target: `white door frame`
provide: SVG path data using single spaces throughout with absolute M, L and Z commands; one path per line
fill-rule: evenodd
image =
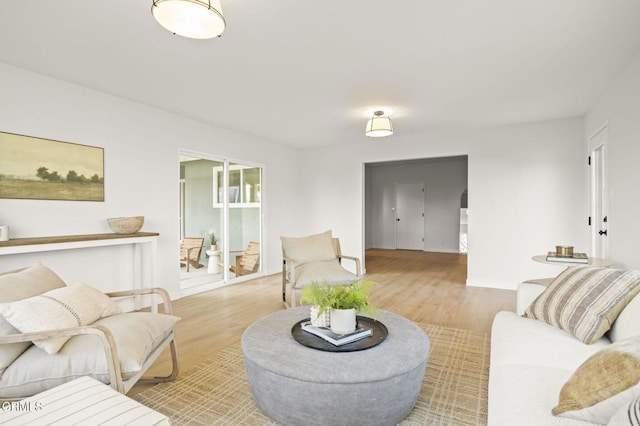
M 591 252 L 593 257 L 608 258 L 609 252 L 609 239 L 608 235 L 609 229 L 609 220 L 608 216 L 609 208 L 608 174 L 608 156 L 607 152 L 608 138 L 608 122 L 604 122 L 589 139 L 589 160 L 590 216 Z

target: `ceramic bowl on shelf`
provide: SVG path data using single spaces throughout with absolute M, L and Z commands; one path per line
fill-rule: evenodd
M 142 227 L 144 223 L 144 216 L 134 216 L 132 217 L 122 217 L 108 218 L 107 222 L 112 231 L 118 234 L 130 234 L 137 233 Z

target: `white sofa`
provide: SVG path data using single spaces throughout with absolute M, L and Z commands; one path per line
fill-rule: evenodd
M 593 345 L 586 345 L 568 333 L 538 320 L 522 317 L 525 310 L 536 297 L 543 292 L 547 283 L 543 280 L 521 283 L 517 290 L 517 312 L 499 312 L 495 317 L 492 328 L 490 372 L 488 396 L 488 426 L 536 426 L 555 425 L 562 426 L 595 424 L 563 417 L 554 416 L 550 411 L 558 402 L 558 398 L 561 388 L 579 366 L 589 357 L 604 347 L 630 336 L 640 334 L 640 295 L 636 296 L 624 309 L 614 322 L 610 331 Z

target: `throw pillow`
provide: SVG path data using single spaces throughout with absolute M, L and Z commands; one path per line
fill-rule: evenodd
M 99 291 L 82 283 L 81 285 L 66 287 L 55 289 L 33 297 L 0 305 L 0 312 L 8 323 L 23 333 L 44 331 L 88 325 L 99 319 L 122 312 L 115 302 Z M 32 342 L 50 354 L 56 353 L 70 337 L 58 337 L 34 341 Z
M 560 392 L 558 405 L 552 409 L 554 415 L 606 425 L 616 412 L 631 401 L 640 396 L 640 336 L 636 336 L 607 346 L 593 355 L 577 368 L 570 379 L 565 383 Z
M 607 332 L 620 312 L 640 290 L 640 271 L 635 270 L 631 271 L 588 267 L 571 267 L 559 274 L 541 295 L 537 297 L 525 311 L 524 316 L 540 320 L 568 332 L 584 343 L 593 344 Z
M 65 287 L 64 281 L 56 274 L 52 270 L 40 263 L 37 263 L 29 267 L 6 272 L 0 274 L 0 302 L 11 302 L 30 297 L 57 288 Z M 0 376 L 6 368 L 32 344 L 31 342 L 23 342 L 19 343 L 5 344 L 0 345 Z M 12 326 L 0 315 L 0 336 L 19 333 L 19 331 Z
M 607 424 L 607 426 L 640 426 L 640 396 L 632 401 L 628 404 L 622 406 L 613 416 Z
M 302 264 L 310 262 L 332 260 L 336 259 L 336 252 L 333 244 L 332 231 L 329 230 L 323 233 L 316 234 L 305 237 L 281 237 L 284 256 L 289 258 L 297 264 Z

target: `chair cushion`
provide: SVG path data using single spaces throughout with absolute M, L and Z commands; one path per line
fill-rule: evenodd
M 605 425 L 618 410 L 640 396 L 640 336 L 636 336 L 620 342 L 614 343 L 596 353 L 579 366 L 568 381 L 564 385 L 560 392 L 558 404 L 551 412 L 556 415 Z
M 317 282 L 322 283 L 326 282 L 332 285 L 348 285 L 358 280 L 357 276 L 342 267 L 337 259 L 326 261 L 305 263 L 295 269 L 296 278 L 295 283 L 295 288 L 300 288 L 313 282 Z
M 57 288 L 38 295 L 17 301 L 0 304 L 0 312 L 8 323 L 23 333 L 75 327 L 91 324 L 98 319 L 117 314 L 122 312 L 113 300 L 98 290 L 84 284 L 72 286 Z M 50 354 L 56 353 L 70 337 L 56 337 L 32 342 Z
M 0 303 L 5 302 L 11 302 L 31 297 L 44 292 L 65 286 L 64 281 L 50 269 L 39 262 L 29 267 L 11 271 L 0 274 Z M 4 370 L 10 364 L 31 345 L 31 342 L 16 343 L 0 345 L 0 376 Z M 19 331 L 6 321 L 2 315 L 0 315 L 0 336 L 19 333 Z
M 301 264 L 309 262 L 324 261 L 336 259 L 336 254 L 333 243 L 332 230 L 326 232 L 298 238 L 290 237 L 281 237 L 284 256 L 290 259 L 297 264 Z
M 560 273 L 546 289 L 525 311 L 525 316 L 543 321 L 570 333 L 581 341 L 588 344 L 594 343 L 608 331 L 618 315 L 640 290 L 640 271 L 633 271 L 587 267 L 572 267 Z
M 0 398 L 13 398 L 29 396 L 82 376 L 90 376 L 109 385 L 109 376 L 102 343 L 97 336 L 87 335 L 73 336 L 57 353 L 50 355 L 35 345 L 30 348 L 8 367 L 0 378 Z M 102 325 L 112 332 L 117 348 L 124 380 L 130 378 L 140 371 L 149 354 L 169 336 L 179 318 L 171 315 L 146 312 L 132 312 L 112 316 L 98 320 L 92 325 Z

